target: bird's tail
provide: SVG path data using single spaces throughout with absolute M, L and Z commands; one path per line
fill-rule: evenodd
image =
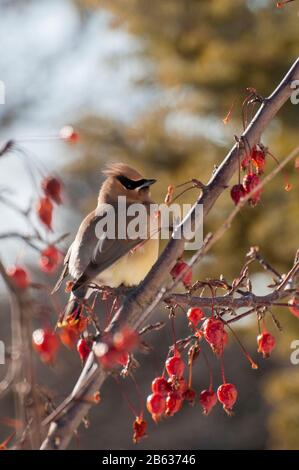
M 70 296 L 69 300 L 57 323 L 57 327 L 73 326 L 78 323 L 83 312 L 84 306 L 85 293 L 80 295 L 72 293 Z

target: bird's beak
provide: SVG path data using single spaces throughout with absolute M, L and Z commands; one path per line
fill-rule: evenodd
M 156 183 L 157 180 L 155 179 L 148 179 L 144 181 L 141 186 L 138 187 L 138 189 L 146 188 L 150 186 L 155 183 Z

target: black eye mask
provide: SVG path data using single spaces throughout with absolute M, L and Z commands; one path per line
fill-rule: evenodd
M 120 175 L 116 177 L 117 179 L 126 189 L 130 190 L 134 190 L 138 188 L 141 189 L 141 188 L 145 188 L 157 181 L 153 179 L 142 179 L 135 181 L 128 178 L 122 175 Z

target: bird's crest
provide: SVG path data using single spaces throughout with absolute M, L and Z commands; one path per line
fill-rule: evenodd
M 137 171 L 128 165 L 123 163 L 109 163 L 103 171 L 103 174 L 108 177 L 111 177 L 124 176 L 132 180 L 138 180 L 142 178 L 142 175 Z

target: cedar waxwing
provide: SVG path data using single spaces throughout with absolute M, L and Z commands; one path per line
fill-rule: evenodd
M 113 288 L 123 285 L 128 287 L 138 285 L 144 278 L 158 258 L 159 238 L 152 227 L 158 224 L 152 220 L 153 216 L 150 212 L 150 206 L 153 202 L 150 198 L 150 186 L 157 181 L 153 179 L 145 179 L 134 169 L 123 163 L 116 163 L 108 166 L 103 172 L 107 177 L 100 190 L 96 209 L 89 214 L 82 222 L 75 238 L 68 251 L 64 261 L 64 269 L 53 291 L 54 292 L 59 288 L 64 278 L 70 273 L 74 281 L 69 301 L 57 325 L 62 326 L 73 323 L 79 318 L 83 302 L 91 294 L 90 284 L 95 284 L 99 286 L 108 286 Z M 115 237 L 111 239 L 107 234 L 98 224 L 107 214 L 107 204 L 115 210 L 115 224 L 117 226 L 119 205 L 118 207 L 119 196 L 125 196 L 125 211 L 133 204 L 142 204 L 145 208 L 146 233 L 140 238 L 129 238 L 127 232 L 123 238 L 118 237 L 119 228 L 115 226 Z M 133 218 L 126 215 L 126 225 Z

